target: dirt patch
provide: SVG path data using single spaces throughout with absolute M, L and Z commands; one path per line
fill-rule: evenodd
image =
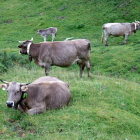
M 13 123 L 16 121 L 12 119 L 10 119 L 6 121 L 9 121 L 7 122 Z
M 33 134 L 35 133 L 35 129 L 32 129 L 27 131 L 30 133 Z
M 25 132 L 20 132 L 19 134 L 18 132 L 18 137 L 23 137 L 25 134 Z
M 7 20 L 6 23 L 12 23 L 12 20 Z

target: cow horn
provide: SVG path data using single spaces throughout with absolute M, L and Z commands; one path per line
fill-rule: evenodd
M 20 43 L 24 43 L 26 41 L 17 41 Z
M 138 20 L 137 22 L 135 18 L 135 23 L 136 23 L 140 24 L 140 22 Z
M 9 84 L 9 82 L 4 81 L 0 79 L 0 81 L 6 84 Z

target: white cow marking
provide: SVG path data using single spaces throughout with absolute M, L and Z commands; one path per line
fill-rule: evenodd
M 45 62 L 42 62 L 40 59 L 39 61 L 39 65 L 45 67 Z

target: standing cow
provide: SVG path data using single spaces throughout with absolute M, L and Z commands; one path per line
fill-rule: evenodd
M 123 36 L 123 44 L 126 44 L 126 40 L 128 36 L 132 34 L 133 32 L 136 33 L 136 30 L 139 29 L 140 29 L 140 22 L 138 21 L 136 21 L 132 23 L 108 23 L 103 25 L 102 28 L 102 44 L 103 42 L 103 30 L 105 35 L 105 36 L 104 40 L 105 38 L 105 46 L 108 46 L 107 41 L 108 37 L 111 35 L 116 37 L 121 36 Z
M 0 86 L 3 90 L 7 90 L 8 96 L 7 102 L 6 103 L 7 107 L 12 108 L 17 110 L 18 109 L 22 112 L 23 112 L 27 113 L 31 115 L 43 113 L 47 109 L 53 109 L 60 108 L 63 106 L 68 105 L 69 102 L 71 97 L 70 92 L 68 88 L 69 85 L 66 83 L 62 81 L 57 78 L 48 76 L 44 76 L 46 77 L 42 77 L 36 80 L 30 84 L 24 84 L 16 82 L 8 82 L 0 80 L 5 84 L 1 84 Z
M 38 29 L 37 32 L 37 34 L 39 34 L 44 38 L 44 42 L 46 42 L 46 37 L 50 35 L 52 35 L 52 43 L 55 37 L 57 32 L 57 28 L 55 27 L 49 27 L 49 28 L 42 30 Z
M 82 73 L 86 65 L 88 72 L 88 77 L 92 76 L 91 75 L 90 70 L 90 43 L 88 40 L 84 39 L 80 39 L 69 41 L 65 41 L 47 42 L 38 43 L 36 44 L 32 43 L 33 37 L 31 40 L 21 41 L 18 42 L 23 43 L 17 47 L 21 48 L 20 49 L 19 53 L 29 55 L 29 57 L 34 59 L 35 64 L 43 68 L 45 68 L 45 72 L 47 76 L 48 75 L 50 70 L 50 66 L 57 66 L 64 67 L 68 67 L 75 63 L 76 61 L 79 65 L 80 69 L 80 77 L 82 77 Z

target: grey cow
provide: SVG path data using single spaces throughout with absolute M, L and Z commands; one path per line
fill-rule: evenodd
M 103 42 L 103 31 L 105 35 L 105 46 L 108 46 L 107 41 L 109 36 L 111 35 L 116 37 L 121 36 L 123 36 L 123 44 L 126 44 L 126 40 L 128 36 L 132 34 L 133 32 L 136 33 L 136 30 L 139 29 L 140 29 L 140 22 L 138 21 L 136 21 L 132 23 L 108 23 L 103 25 L 102 28 L 102 44 Z
M 80 70 L 80 77 L 82 77 L 82 73 L 86 65 L 88 72 L 88 77 L 92 76 L 91 75 L 90 70 L 90 43 L 88 40 L 84 39 L 79 39 L 68 41 L 64 41 L 48 42 L 44 42 L 35 44 L 32 42 L 33 38 L 31 40 L 21 41 L 18 42 L 23 43 L 17 47 L 21 48 L 20 49 L 19 53 L 29 55 L 29 57 L 34 59 L 35 64 L 43 68 L 45 68 L 45 72 L 47 76 L 48 75 L 50 70 L 50 66 L 57 66 L 64 67 L 68 67 L 70 66 L 76 62 L 79 64 Z
M 51 109 L 62 108 L 60 107 L 65 106 L 69 103 L 71 96 L 69 89 L 68 90 L 69 85 L 66 83 L 62 81 L 57 78 L 48 76 L 44 76 L 46 77 L 42 77 L 36 80 L 30 84 L 24 84 L 16 82 L 8 82 L 0 80 L 5 84 L 1 84 L 0 86 L 3 90 L 7 90 L 8 96 L 7 102 L 6 103 L 7 107 L 9 107 L 17 110 L 18 109 L 22 112 L 23 112 L 27 113 L 31 115 L 43 113 L 47 109 Z
M 39 29 L 37 30 L 37 34 L 39 34 L 44 38 L 44 42 L 46 42 L 46 37 L 50 35 L 52 35 L 52 43 L 55 37 L 57 32 L 57 28 L 55 27 L 50 27 L 48 28 L 43 30 Z

